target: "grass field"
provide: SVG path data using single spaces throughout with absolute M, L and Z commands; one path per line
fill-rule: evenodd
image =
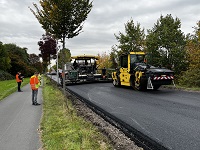
M 51 84 L 49 80 L 45 79 L 44 78 L 43 97 L 43 115 L 40 129 L 41 131 L 41 136 L 43 144 L 43 149 L 48 150 L 109 150 L 113 149 L 109 143 L 106 137 L 99 132 L 95 126 L 81 118 L 77 116 L 76 111 L 73 107 L 70 101 L 68 99 L 68 108 L 66 105 L 66 99 L 63 95 L 61 91 Z
M 0 101 L 9 95 L 17 91 L 17 85 L 16 80 L 7 80 L 3 81 L 0 81 L 0 92 L 1 90 L 0 95 Z M 29 78 L 25 78 L 22 83 L 21 87 L 22 87 L 27 84 L 29 83 Z

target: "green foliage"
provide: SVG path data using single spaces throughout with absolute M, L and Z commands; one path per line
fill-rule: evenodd
M 17 46 L 14 44 L 5 44 L 4 46 L 8 53 L 11 60 L 11 68 L 7 71 L 9 72 L 13 75 L 14 75 L 19 71 L 21 71 L 23 75 L 27 76 L 26 75 L 26 68 L 29 63 L 29 56 L 27 52 L 26 48 L 21 48 Z
M 116 45 L 112 46 L 111 52 L 110 54 L 111 68 L 117 68 L 119 62 L 119 57 L 122 53 L 126 53 L 132 51 L 138 52 L 139 51 L 143 51 L 145 48 L 145 36 L 144 29 L 141 29 L 140 24 L 138 23 L 135 25 L 133 20 L 132 19 L 126 23 L 125 26 L 125 34 L 121 32 L 119 32 L 119 35 L 114 34 L 116 38 L 119 43 L 119 45 Z
M 184 72 L 182 76 L 181 76 L 179 80 L 179 84 L 182 85 L 189 87 L 200 87 L 200 71 L 199 67 L 198 69 L 191 69 L 190 67 L 190 69 Z
M 133 21 L 132 19 L 126 23 L 125 26 L 125 34 L 124 34 L 121 32 L 119 32 L 119 36 L 115 35 L 116 38 L 119 43 L 118 48 L 121 50 L 118 52 L 119 54 L 132 51 L 138 52 L 136 51 L 142 51 L 144 49 L 145 43 L 145 36 L 144 29 L 141 29 L 140 25 L 138 22 L 136 26 Z
M 112 46 L 111 53 L 110 54 L 111 68 L 112 68 L 116 69 L 118 66 L 118 54 L 117 47 L 116 46 Z
M 0 42 L 0 66 L 1 70 L 7 71 L 6 70 L 10 69 L 11 65 L 10 64 L 11 60 L 10 60 L 8 52 L 6 51 L 4 46 L 2 42 Z
M 60 52 L 58 54 L 58 68 L 62 68 L 63 63 L 66 63 L 71 61 L 70 58 L 71 58 L 71 54 L 70 50 L 65 48 L 65 49 L 60 50 Z
M 35 68 L 38 72 L 42 73 L 43 71 L 43 65 L 40 60 L 40 57 L 38 55 L 34 54 L 30 54 L 29 57 L 30 65 Z
M 160 18 L 154 26 L 152 30 L 148 30 L 148 33 L 146 41 L 147 51 L 150 55 L 149 56 L 149 63 L 150 63 L 157 66 L 157 65 L 161 65 L 170 69 L 172 69 L 173 68 L 176 74 L 179 74 L 181 71 L 186 70 L 187 66 L 186 53 L 185 48 L 186 40 L 185 42 L 185 37 L 181 30 L 180 31 L 181 24 L 180 20 L 177 18 L 174 19 L 171 15 L 167 15 L 163 18 L 162 14 Z
M 0 70 L 0 81 L 9 80 L 10 80 L 15 78 L 16 77 L 12 75 L 7 72 Z
M 200 20 L 197 24 L 198 26 L 193 29 L 195 29 L 194 33 L 196 34 L 192 35 L 188 35 L 187 45 L 186 47 L 188 58 L 189 66 L 188 70 L 183 73 L 182 76 L 179 81 L 181 83 L 179 84 L 185 85 L 191 87 L 200 87 Z
M 4 44 L 0 43 L 0 54 L 1 52 L 0 59 L 0 66 L 1 70 L 5 71 L 12 75 L 13 76 L 15 76 L 18 71 L 21 71 L 23 75 L 27 77 L 32 75 L 35 71 L 40 71 L 42 66 L 40 62 L 37 62 L 37 64 L 34 64 L 33 61 L 30 56 L 27 52 L 27 48 L 22 48 L 13 44 Z M 10 79 L 10 75 L 6 76 L 4 72 L 1 78 L 2 79 Z
M 64 63 L 72 61 L 70 60 L 71 58 L 71 53 L 69 49 L 64 48 L 64 49 L 61 50 L 61 52 L 62 56 L 60 57 L 63 57 L 64 60 L 63 61 Z
M 29 58 L 29 54 L 27 52 L 27 48 L 22 48 L 18 46 L 15 44 L 4 44 L 6 50 L 8 51 L 10 57 L 10 55 L 12 55 L 16 57 L 20 60 L 22 60 L 26 63 L 29 63 L 28 58 Z
M 29 57 L 30 64 L 33 65 L 41 61 L 40 60 L 40 59 L 38 55 L 34 54 L 30 54 Z

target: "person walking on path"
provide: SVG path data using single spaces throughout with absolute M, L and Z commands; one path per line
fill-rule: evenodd
M 37 99 L 38 89 L 40 85 L 40 82 L 38 78 L 39 73 L 38 72 L 34 72 L 36 73 L 32 76 L 31 75 L 30 82 L 30 83 L 32 91 L 32 105 L 36 105 L 34 106 L 39 105 L 41 104 L 37 103 Z
M 23 80 L 23 76 L 21 76 L 21 72 L 18 72 L 16 75 L 16 81 L 18 85 L 18 92 L 22 92 L 21 89 L 21 84 Z

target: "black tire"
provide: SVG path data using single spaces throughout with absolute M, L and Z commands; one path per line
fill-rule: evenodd
M 141 78 L 139 83 L 134 82 L 134 89 L 140 91 L 145 91 L 147 89 L 146 84 L 142 83 L 141 80 Z
M 133 77 L 131 77 L 130 80 L 130 85 L 134 90 L 135 88 L 135 82 Z
M 141 84 L 136 84 L 135 82 L 134 89 L 140 91 L 143 89 Z

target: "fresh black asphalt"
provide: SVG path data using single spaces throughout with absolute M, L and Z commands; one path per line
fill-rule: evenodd
M 16 92 L 12 94 L 0 102 L 0 150 L 38 150 L 41 146 L 41 145 L 38 132 L 39 125 L 42 114 L 42 105 L 37 106 L 33 106 L 32 104 L 31 97 L 31 91 L 30 86 L 29 84 L 23 87 L 22 88 L 23 92 Z M 39 88 L 38 97 L 38 103 L 42 103 L 42 88 Z
M 200 93 L 196 92 L 190 92 L 174 90 L 166 89 L 161 89 L 157 91 L 144 91 L 146 92 L 134 91 L 133 89 L 124 87 L 118 88 L 114 87 L 111 83 L 91 83 L 93 84 L 88 84 L 72 85 L 67 87 L 70 89 L 99 106 L 108 112 L 114 115 L 135 128 L 151 138 L 169 149 L 174 150 L 200 150 Z

